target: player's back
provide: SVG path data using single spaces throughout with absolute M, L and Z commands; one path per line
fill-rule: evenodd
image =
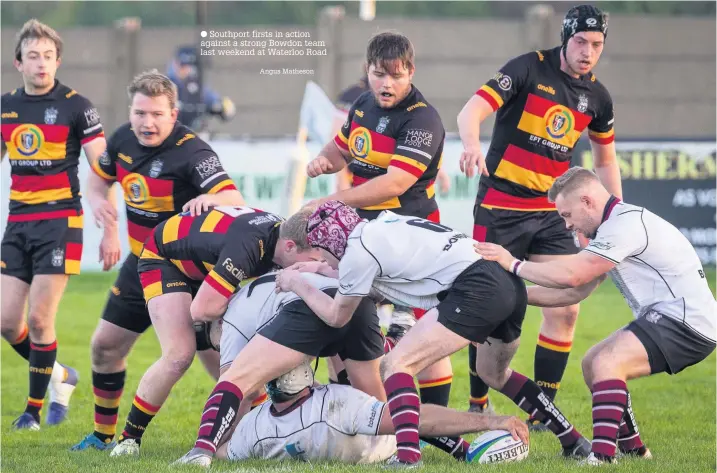
M 370 222 L 362 222 L 352 234 L 349 243 L 359 246 L 373 255 L 380 268 L 380 272 L 374 280 L 373 287 L 394 302 L 403 302 L 410 306 L 428 309 L 438 304 L 436 296 L 442 291 L 449 289 L 457 276 L 481 257 L 473 251 L 474 240 L 462 233 L 445 226 L 423 219 L 399 215 L 385 210 L 379 217 Z
M 376 436 L 385 404 L 349 386 L 333 385 L 313 388 L 312 395 L 278 415 L 273 410 L 270 403 L 266 403 L 246 415 L 240 422 L 230 442 L 229 449 L 229 459 L 261 458 L 266 459 L 293 459 L 305 461 L 318 460 L 337 460 L 348 463 L 373 463 L 388 459 L 396 449 L 395 436 Z
M 699 258 L 689 240 L 672 224 L 655 214 L 644 208 L 620 202 L 611 213 L 610 220 L 615 219 L 621 222 L 626 238 L 640 241 L 640 248 L 628 256 L 611 271 L 611 276 L 637 317 L 643 316 L 649 311 L 655 311 L 679 321 L 713 340 L 717 329 L 717 303 L 710 289 Z

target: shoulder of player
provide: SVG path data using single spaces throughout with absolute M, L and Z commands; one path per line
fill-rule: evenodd
M 370 90 L 366 90 L 366 91 L 360 94 L 356 99 L 353 104 L 357 109 L 360 106 L 365 106 L 366 103 L 373 104 L 373 98 L 372 93 Z
M 85 96 L 79 93 L 74 89 L 61 83 L 60 83 L 55 93 L 56 98 L 59 100 L 67 100 L 69 105 L 75 107 L 84 109 L 89 106 L 93 106 L 91 100 Z
M 403 117 L 404 123 L 409 126 L 412 124 L 420 124 L 424 126 L 431 126 L 434 128 L 433 132 L 437 128 L 444 129 L 441 117 L 437 110 L 434 107 L 424 100 L 417 100 L 414 104 L 408 105 L 405 110 L 406 112 Z
M 16 100 L 20 95 L 19 91 L 20 93 L 21 88 L 17 88 L 10 91 L 3 94 L 2 94 L 1 98 L 2 104 L 9 104 Z
M 591 87 L 598 97 L 610 97 L 609 91 L 605 85 L 600 81 L 594 73 L 591 73 L 591 77 L 590 81 Z
M 630 233 L 623 230 L 628 226 L 639 224 L 641 225 L 644 208 L 623 202 L 619 202 L 612 210 L 608 218 L 598 226 L 598 233 L 602 228 L 606 227 L 615 229 L 616 228 L 622 233 Z

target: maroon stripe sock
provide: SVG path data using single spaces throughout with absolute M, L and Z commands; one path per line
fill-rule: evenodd
M 208 399 L 204 408 L 196 441 L 194 447 L 210 451 L 215 454 L 225 434 L 230 431 L 231 425 L 236 418 L 240 402 L 243 398 L 243 394 L 239 388 L 230 382 L 222 381 L 217 384 Z
M 522 409 L 532 417 L 544 423 L 558 438 L 564 448 L 573 446 L 580 439 L 581 435 L 540 388 L 536 383 L 514 370 L 510 377 L 501 390 L 502 393 L 511 399 Z
M 413 377 L 405 373 L 396 373 L 388 378 L 384 383 L 385 390 L 387 395 L 389 409 L 396 434 L 397 450 L 398 459 L 406 463 L 417 463 L 421 458 L 418 429 L 420 414 L 420 400 L 414 382 Z
M 616 447 L 616 441 L 621 422 L 627 403 L 627 387 L 624 381 L 615 379 L 598 382 L 593 384 L 592 404 L 593 430 L 592 452 L 599 458 L 614 458 Z

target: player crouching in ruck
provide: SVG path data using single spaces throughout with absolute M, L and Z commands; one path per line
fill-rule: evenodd
M 575 166 L 555 181 L 548 193 L 569 230 L 580 232 L 592 240 L 578 255 L 560 260 L 540 263 L 516 260 L 504 247 L 489 243 L 478 243 L 475 248 L 483 257 L 498 262 L 504 269 L 539 285 L 529 288 L 529 303 L 547 308 L 578 303 L 590 293 L 582 289 L 609 273 L 637 319 L 588 350 L 582 364 L 584 379 L 592 393 L 593 440 L 591 454 L 585 461 L 591 465 L 614 463 L 618 446 L 621 453 L 651 459 L 651 454 L 641 442 L 626 381 L 664 372 L 675 374 L 703 360 L 714 351 L 717 322 L 717 304 L 708 284 L 698 256 L 689 242 L 676 227 L 644 208 L 630 205 L 611 195 L 591 171 Z
M 265 403 L 242 418 L 232 436 L 216 453 L 219 459 L 240 460 L 255 458 L 284 460 L 293 459 L 304 461 L 331 460 L 354 464 L 380 463 L 392 456 L 396 449 L 394 429 L 387 403 L 350 386 L 333 384 L 324 386 L 315 384 L 311 365 L 307 362 L 265 385 L 272 403 Z M 422 404 L 423 414 L 419 431 L 422 436 L 455 436 L 487 430 L 505 430 L 527 445 L 529 435 L 527 426 L 518 417 L 486 415 L 456 411 L 439 405 Z

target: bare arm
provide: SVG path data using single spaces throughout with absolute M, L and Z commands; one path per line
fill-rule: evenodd
M 473 95 L 458 114 L 457 121 L 460 138 L 465 148 L 472 147 L 476 147 L 480 148 L 480 124 L 489 116 L 493 113 L 493 107 L 484 99 L 478 95 Z
M 564 307 L 576 304 L 587 298 L 599 285 L 606 277 L 603 275 L 588 283 L 574 288 L 561 289 L 549 288 L 535 285 L 527 287 L 528 304 L 539 307 Z
M 276 284 L 279 289 L 293 292 L 298 295 L 321 320 L 331 327 L 338 328 L 342 327 L 348 323 L 363 298 L 359 296 L 345 296 L 338 293 L 332 299 L 329 295 L 309 284 L 297 271 L 285 270 L 277 275 Z
M 603 185 L 610 193 L 621 199 L 622 199 L 622 188 L 620 171 L 617 159 L 615 145 L 614 141 L 607 144 L 600 144 L 591 140 L 591 146 L 594 159 L 595 172 Z
M 318 157 L 325 157 L 328 161 L 331 167 L 323 171 L 324 174 L 332 174 L 344 169 L 347 164 L 351 159 L 349 154 L 340 149 L 336 144 L 334 140 L 330 140 L 321 150 Z

